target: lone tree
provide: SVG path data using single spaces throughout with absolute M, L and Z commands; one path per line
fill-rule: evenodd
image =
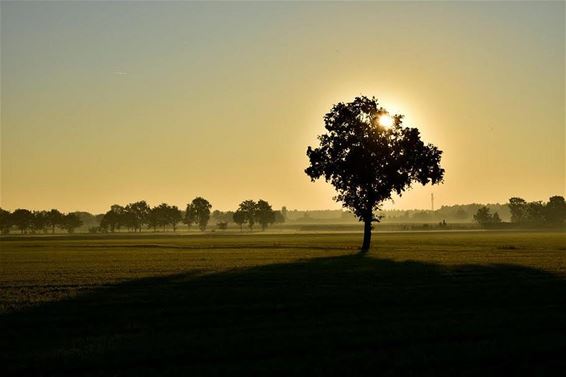
M 443 180 L 444 170 L 440 165 L 442 152 L 435 146 L 422 143 L 418 128 L 403 127 L 402 123 L 403 115 L 389 116 L 388 112 L 380 106 L 376 99 L 362 96 L 349 103 L 338 103 L 323 117 L 327 132 L 318 137 L 320 144 L 317 148 L 308 147 L 307 154 L 311 164 L 305 171 L 312 181 L 323 177 L 335 187 L 337 194 L 334 199 L 353 212 L 359 220 L 364 222 L 364 236 L 361 252 L 369 250 L 371 239 L 372 222 L 380 220 L 374 214 L 384 201 L 391 199 L 393 194 L 401 195 L 416 182 L 424 185 L 428 183 L 437 184 Z

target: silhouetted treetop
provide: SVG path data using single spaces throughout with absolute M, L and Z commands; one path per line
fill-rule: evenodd
M 311 164 L 305 171 L 313 181 L 322 177 L 333 185 L 337 191 L 335 200 L 340 201 L 365 223 L 364 250 L 368 248 L 372 221 L 380 221 L 373 214 L 382 202 L 391 198 L 393 194 L 400 195 L 414 183 L 435 184 L 443 181 L 444 169 L 440 166 L 441 152 L 437 147 L 423 142 L 418 129 L 402 126 L 403 115 L 395 115 L 389 118 L 392 126 L 384 126 L 383 117 L 389 117 L 388 112 L 378 104 L 376 99 L 362 96 L 349 103 L 337 103 L 324 117 L 326 133 L 318 137 L 320 144 L 317 148 L 308 147 L 307 154 Z

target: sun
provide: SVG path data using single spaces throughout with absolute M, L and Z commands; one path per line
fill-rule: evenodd
M 383 114 L 378 117 L 378 122 L 381 126 L 386 127 L 392 127 L 394 124 L 394 119 L 388 114 Z

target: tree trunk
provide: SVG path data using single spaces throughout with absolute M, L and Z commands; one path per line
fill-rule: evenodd
M 371 240 L 371 231 L 372 231 L 371 227 L 372 225 L 371 220 L 365 220 L 364 223 L 364 234 L 363 243 L 360 251 L 364 253 L 368 251 L 370 246 Z

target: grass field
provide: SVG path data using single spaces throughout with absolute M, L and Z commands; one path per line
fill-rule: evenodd
M 409 232 L 376 234 L 370 254 L 357 255 L 361 234 L 169 235 L 128 235 L 106 236 L 16 237 L 0 239 L 0 375 L 80 375 L 101 376 L 269 374 L 284 375 L 459 375 L 498 374 L 504 371 L 534 375 L 558 375 L 566 368 L 566 233 L 543 232 Z

